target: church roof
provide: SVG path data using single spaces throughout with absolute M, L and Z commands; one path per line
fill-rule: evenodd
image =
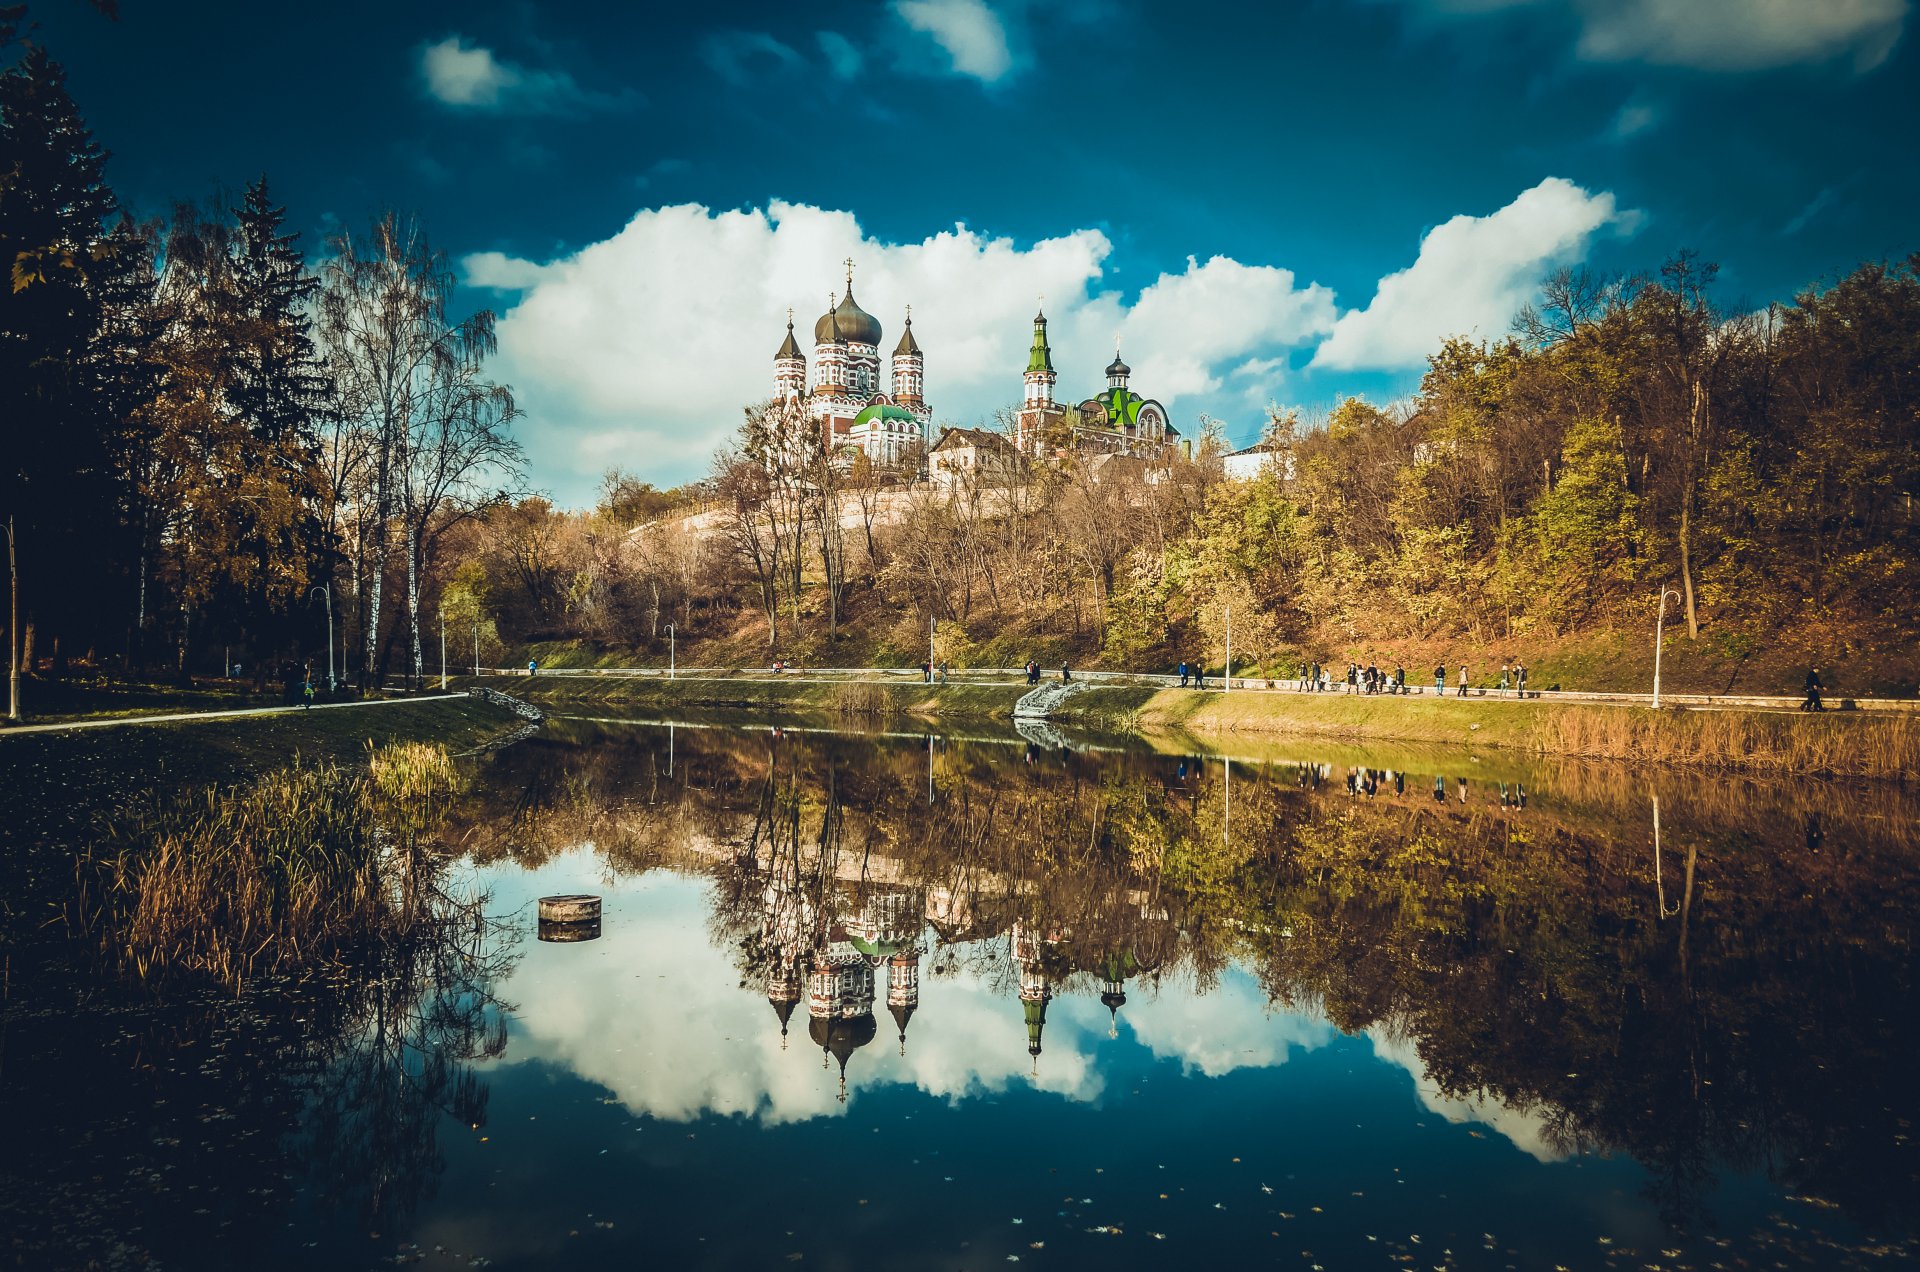
M 839 338 L 850 343 L 860 343 L 877 346 L 881 340 L 882 330 L 878 321 L 860 307 L 853 294 L 851 278 L 849 277 L 846 292 L 831 312 L 822 318 L 822 324 L 831 318 L 838 331 Z M 816 339 L 819 339 L 819 324 L 816 325 Z
M 917 355 L 922 353 L 912 332 L 911 317 L 906 318 L 902 336 L 894 351 L 894 356 Z
M 1003 435 L 988 430 L 959 427 L 946 427 L 934 447 L 935 451 L 966 446 L 974 446 L 982 449 L 1008 451 L 1013 449 L 1011 444 Z
M 803 359 L 804 355 L 795 341 L 792 321 L 788 321 L 785 340 L 776 354 L 776 361 L 796 358 Z
M 882 422 L 895 421 L 913 424 L 917 427 L 917 422 L 910 412 L 897 406 L 883 403 L 873 403 L 864 408 L 855 416 L 852 427 L 857 427 L 870 421 Z M 854 945 L 858 946 L 862 943 L 855 940 Z
M 837 300 L 816 322 L 814 334 L 816 345 L 845 343 L 845 338 L 840 330 L 837 321 L 838 304 Z
M 1047 321 L 1042 311 L 1036 315 L 1033 340 L 1027 372 L 1031 373 L 1041 371 L 1052 372 L 1054 368 L 1051 362 L 1050 351 L 1046 333 Z

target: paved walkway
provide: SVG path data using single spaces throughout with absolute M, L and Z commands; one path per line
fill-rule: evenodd
M 397 704 L 467 698 L 466 693 L 444 693 L 420 697 L 369 700 L 353 702 L 317 704 L 310 708 L 303 705 L 221 711 L 122 717 L 6 727 L 0 727 L 0 737 L 133 725 L 209 721 L 290 714 L 339 709 L 366 708 Z
M 671 678 L 703 682 L 797 681 L 807 683 L 842 683 L 852 680 L 924 683 L 924 673 L 917 668 L 792 668 L 778 676 L 765 669 L 682 668 Z M 1699 694 L 1662 691 L 1662 706 L 1719 709 L 1798 711 L 1802 697 L 1752 694 Z M 1564 702 L 1651 706 L 1651 694 L 1571 690 L 1545 690 L 1528 687 L 1525 702 Z M 647 667 L 593 668 L 541 668 L 538 677 L 669 679 L 667 669 Z M 1074 670 L 1074 682 L 1178 687 L 1178 677 L 1165 674 Z M 1859 698 L 1830 693 L 1824 698 L 1828 710 L 1920 712 L 1920 700 Z M 951 671 L 946 684 L 1024 684 L 1024 671 L 1010 668 Z M 1231 692 L 1306 694 L 1295 679 L 1234 676 Z M 1470 685 L 1465 698 L 1474 701 L 1522 701 L 1519 692 Z M 1430 683 L 1409 683 L 1406 695 L 1350 695 L 1389 700 L 1396 698 L 1434 700 L 1440 697 Z M 525 667 L 483 669 L 483 677 L 526 678 Z M 1210 675 L 1202 688 L 1209 693 L 1221 691 L 1221 678 Z M 1451 703 L 1462 699 L 1456 685 L 1450 684 L 1443 698 Z M 1329 685 L 1326 696 L 1342 695 L 1346 689 L 1344 680 Z M 1058 683 L 1058 668 L 1046 673 L 1044 683 Z

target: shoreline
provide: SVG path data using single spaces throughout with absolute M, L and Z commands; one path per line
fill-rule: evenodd
M 1649 709 L 1643 705 L 1269 692 L 1226 693 L 1142 685 L 1088 684 L 1054 711 L 1051 722 L 1141 737 L 1177 732 L 1197 737 L 1302 736 L 1508 750 L 1543 756 L 1634 762 L 1710 771 L 1868 778 L 1904 782 L 1920 774 L 1920 719 L 1906 712 L 1829 711 L 1817 714 L 1726 707 Z M 914 681 L 684 677 L 606 676 L 481 679 L 541 703 L 607 703 L 633 707 L 765 712 L 843 719 L 990 719 L 1009 724 L 1026 684 L 956 680 L 943 686 Z

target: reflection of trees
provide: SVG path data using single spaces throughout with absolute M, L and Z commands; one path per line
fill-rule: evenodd
M 317 1179 L 324 1199 L 378 1225 L 411 1211 L 430 1191 L 444 1164 L 437 1147 L 437 1130 L 444 1115 L 475 1129 L 485 1124 L 488 1092 L 470 1065 L 499 1057 L 507 1047 L 507 1007 L 492 990 L 517 957 L 514 934 L 484 916 L 485 893 L 457 894 L 438 880 L 422 898 L 422 917 L 406 937 L 379 950 L 339 996 L 340 1028 L 323 1041 L 293 1153 Z
M 579 749 L 513 750 L 495 759 L 494 786 L 523 790 L 528 764 L 555 766 L 590 794 L 522 827 L 529 845 L 556 844 L 586 826 L 613 868 L 698 867 L 717 879 L 714 932 L 737 951 L 743 981 L 758 985 L 781 954 L 767 942 L 770 887 L 821 924 L 877 886 L 911 887 L 926 898 L 933 976 L 965 957 L 1008 994 L 1106 993 L 1115 980 L 1191 977 L 1203 991 L 1231 960 L 1249 965 L 1274 1001 L 1322 1011 L 1340 1028 L 1408 1039 L 1444 1095 L 1486 1098 L 1535 1115 L 1551 1145 L 1627 1152 L 1650 1169 L 1663 1208 L 1676 1220 L 1702 1212 L 1718 1165 L 1760 1169 L 1870 1221 L 1916 1212 L 1920 1198 L 1899 1137 L 1916 1112 L 1904 1071 L 1916 1049 L 1911 905 L 1920 876 L 1912 855 L 1912 798 L 1889 790 L 1820 807 L 1817 788 L 1791 788 L 1776 802 L 1752 783 L 1663 784 L 1663 856 L 1656 874 L 1644 788 L 1571 771 L 1528 781 L 1529 805 L 1498 799 L 1504 772 L 1466 786 L 1448 772 L 1440 803 L 1430 797 L 1434 777 L 1324 768 L 1233 766 L 1230 815 L 1221 765 L 1161 757 L 1090 758 L 941 743 L 882 744 L 831 737 L 680 731 L 672 780 L 663 780 L 662 736 L 631 729 Z M 1033 938 L 1015 950 L 1014 925 Z

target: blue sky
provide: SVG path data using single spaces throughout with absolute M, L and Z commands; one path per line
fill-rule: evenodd
M 1863 260 L 1914 252 L 1920 80 L 1909 0 L 1337 0 L 1259 5 L 1097 0 L 948 0 L 719 6 L 339 3 L 323 7 L 125 0 L 116 24 L 69 0 L 39 0 L 40 37 L 65 65 L 124 201 L 148 215 L 266 172 L 314 250 L 336 225 L 360 226 L 386 205 L 419 214 L 463 279 L 461 303 L 502 314 L 500 373 L 520 390 L 533 482 L 568 503 L 589 503 L 600 470 L 616 464 L 666 484 L 698 476 L 748 400 L 766 395 L 788 305 L 805 338 L 853 255 L 858 296 L 893 340 L 911 303 L 938 420 L 974 424 L 1017 398 L 1033 306 L 1046 294 L 1063 397 L 1092 394 L 1118 337 L 1141 390 L 1166 401 L 1183 431 L 1208 411 L 1241 443 L 1255 437 L 1268 401 L 1319 411 L 1350 391 L 1384 402 L 1417 385 L 1425 354 L 1448 331 L 1497 336 L 1534 281 L 1559 262 L 1648 271 L 1682 245 L 1722 263 L 1722 300 L 1759 306 Z

